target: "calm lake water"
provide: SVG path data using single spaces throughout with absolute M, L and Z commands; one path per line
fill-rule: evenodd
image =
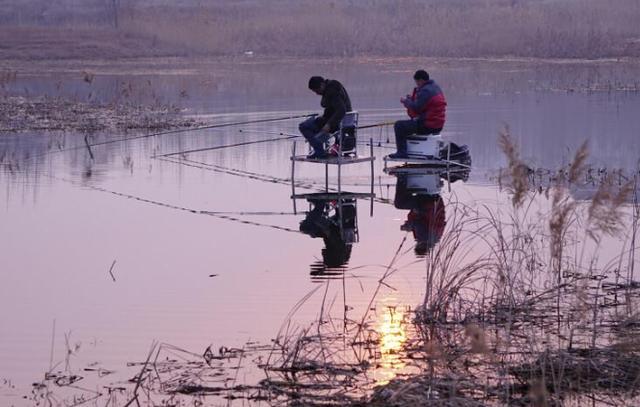
M 323 240 L 298 232 L 310 205 L 303 199 L 292 202 L 290 183 L 292 139 L 230 147 L 226 145 L 282 137 L 267 132 L 296 132 L 299 119 L 171 134 L 92 147 L 92 160 L 80 134 L 29 132 L 0 135 L 0 151 L 11 154 L 17 165 L 0 167 L 0 259 L 0 397 L 3 405 L 31 405 L 32 382 L 39 381 L 52 366 L 64 369 L 67 345 L 79 348 L 67 362 L 78 371 L 92 365 L 115 372 L 106 381 L 119 384 L 133 377 L 126 363 L 144 361 L 154 339 L 201 354 L 208 345 L 243 348 L 249 341 L 268 345 L 289 318 L 301 327 L 318 317 L 324 299 L 336 314 L 359 319 L 368 306 L 379 279 L 399 248 L 398 269 L 372 303 L 374 318 L 388 330 L 385 309 L 414 308 L 425 294 L 425 266 L 413 249 L 413 235 L 401 229 L 410 211 L 394 207 L 397 178 L 383 173 L 382 156 L 392 151 L 390 128 L 361 130 L 360 141 L 374 140 L 375 167 L 373 217 L 369 200 L 356 200 L 359 241 L 352 246 L 348 262 L 339 270 L 323 268 Z M 590 162 L 594 167 L 623 169 L 628 174 L 638 170 L 640 93 L 620 89 L 632 87 L 637 66 L 618 64 L 538 64 L 518 62 L 431 61 L 425 66 L 442 87 L 449 101 L 445 136 L 470 148 L 474 167 L 467 182 L 444 183 L 441 194 L 446 215 L 451 202 L 505 208 L 510 200 L 496 182 L 497 170 L 506 163 L 497 145 L 498 131 L 507 124 L 520 146 L 522 157 L 533 166 L 554 169 L 565 166 L 583 140 L 590 140 Z M 399 98 L 412 88 L 411 72 L 423 66 L 419 60 L 302 63 L 301 61 L 242 61 L 200 62 L 178 68 L 173 65 L 92 66 L 97 78 L 91 86 L 67 66 L 44 73 L 34 70 L 7 87 L 7 94 L 57 95 L 108 102 L 122 100 L 121 88 L 131 83 L 134 90 L 126 101 L 136 103 L 175 103 L 199 120 L 214 123 L 232 123 L 319 111 L 319 98 L 306 89 L 306 79 L 315 73 L 344 82 L 363 125 L 402 119 Z M 297 193 L 314 192 L 324 186 L 323 166 L 303 163 L 296 166 Z M 357 164 L 343 169 L 343 188 L 357 193 L 370 191 L 369 164 Z M 391 363 L 375 372 L 382 384 L 405 367 Z M 211 147 L 221 148 L 158 159 L 158 155 Z M 92 143 L 116 139 L 124 134 L 93 134 Z M 260 379 L 260 372 L 245 370 L 237 381 Z M 293 308 L 311 291 L 316 290 L 293 315 Z M 359 145 L 360 152 L 368 156 L 369 146 Z M 298 138 L 298 152 L 306 149 Z

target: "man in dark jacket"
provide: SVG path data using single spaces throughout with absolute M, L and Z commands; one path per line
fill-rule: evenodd
M 347 112 L 351 111 L 351 102 L 346 90 L 340 82 L 336 80 L 325 79 L 319 76 L 314 76 L 309 79 L 308 87 L 315 93 L 322 96 L 321 101 L 321 105 L 324 109 L 323 115 L 310 118 L 299 124 L 299 130 L 315 151 L 307 157 L 312 158 L 321 159 L 328 156 L 323 144 L 329 139 L 331 133 L 335 132 L 339 127 L 341 121 Z
M 439 134 L 444 126 L 446 113 L 446 100 L 442 91 L 436 82 L 431 80 L 428 73 L 423 70 L 417 70 L 414 75 L 416 87 L 411 95 L 401 98 L 401 103 L 406 107 L 410 120 L 405 120 L 397 121 L 394 126 L 397 152 L 388 156 L 391 158 L 407 158 L 407 136 L 414 134 L 426 135 L 431 134 Z

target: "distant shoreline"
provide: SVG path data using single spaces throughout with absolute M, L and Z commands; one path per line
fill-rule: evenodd
M 350 62 L 359 63 L 392 63 L 418 60 L 422 61 L 488 63 L 542 63 L 567 64 L 638 63 L 640 59 L 640 38 L 627 43 L 623 50 L 604 48 L 599 51 L 594 50 L 587 55 L 578 51 L 561 54 L 542 54 L 533 45 L 528 48 L 508 48 L 493 51 L 480 48 L 457 49 L 455 45 L 435 50 L 423 49 L 418 52 L 391 47 L 367 48 L 364 43 L 362 49 L 341 53 L 338 47 L 314 51 L 319 45 L 309 39 L 309 49 L 302 52 L 295 44 L 280 47 L 268 45 L 254 47 L 246 38 L 238 38 L 238 44 L 219 44 L 206 32 L 178 41 L 178 38 L 162 40 L 156 34 L 113 29 L 106 27 L 96 27 L 16 26 L 0 26 L 0 69 L 13 67 L 29 69 L 28 65 L 45 66 L 67 64 L 96 65 L 137 65 L 165 63 L 190 65 L 194 61 L 198 63 L 225 62 L 256 63 L 311 60 L 322 63 Z M 345 37 L 345 43 L 358 42 L 358 39 Z
M 354 64 L 390 66 L 415 65 L 437 67 L 444 69 L 448 67 L 493 65 L 493 64 L 517 67 L 530 68 L 537 65 L 542 66 L 556 65 L 561 66 L 603 66 L 607 65 L 618 66 L 637 66 L 640 70 L 640 57 L 602 58 L 597 59 L 575 58 L 544 58 L 509 56 L 465 57 L 442 57 L 382 56 L 322 57 L 255 55 L 251 56 L 240 55 L 220 56 L 133 56 L 114 58 L 79 57 L 38 59 L 3 57 L 4 50 L 0 50 L 0 73 L 13 71 L 23 75 L 31 75 L 47 73 L 76 73 L 89 70 L 97 74 L 151 74 L 155 73 L 174 74 L 200 73 L 215 65 L 230 65 L 237 64 L 246 66 L 266 64 L 275 65 L 291 63 L 325 65 L 343 65 Z

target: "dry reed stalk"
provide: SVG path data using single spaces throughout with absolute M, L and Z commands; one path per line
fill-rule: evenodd
M 512 205 L 517 208 L 521 207 L 529 189 L 529 182 L 528 175 L 529 169 L 520 158 L 518 148 L 511 135 L 507 125 L 500 132 L 498 142 L 499 146 L 507 158 L 508 166 L 508 172 L 510 177 L 507 181 L 507 187 L 512 194 Z
M 587 234 L 595 241 L 599 241 L 603 234 L 612 236 L 620 233 L 623 229 L 623 225 L 624 215 L 622 211 L 622 206 L 629 198 L 634 186 L 634 181 L 629 181 L 616 191 L 614 187 L 613 175 L 608 174 L 605 179 L 600 185 L 594 196 L 588 209 L 587 228 Z
M 570 166 L 568 173 L 568 179 L 569 183 L 574 184 L 578 182 L 582 178 L 585 173 L 587 169 L 586 162 L 589 154 L 588 145 L 588 141 L 585 141 L 578 149 Z

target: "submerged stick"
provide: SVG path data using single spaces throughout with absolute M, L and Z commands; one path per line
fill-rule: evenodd
M 91 151 L 91 146 L 89 143 L 88 139 L 88 135 L 85 135 L 84 139 L 86 147 L 89 153 L 91 160 L 94 160 L 94 156 L 92 150 Z
M 132 399 L 127 402 L 124 407 L 128 407 L 130 405 L 135 401 L 139 405 L 137 392 L 143 380 L 144 374 L 147 366 L 157 346 L 157 342 L 154 340 L 152 343 L 151 349 L 145 362 L 137 378 L 136 385 L 133 391 L 133 395 Z
M 53 320 L 52 335 L 51 342 L 50 361 L 50 366 L 49 371 L 50 373 L 53 369 L 53 358 L 55 342 L 56 319 Z
M 112 271 L 116 263 L 116 260 L 114 260 L 109 270 L 108 271 L 114 283 L 116 280 L 114 274 L 113 275 Z

